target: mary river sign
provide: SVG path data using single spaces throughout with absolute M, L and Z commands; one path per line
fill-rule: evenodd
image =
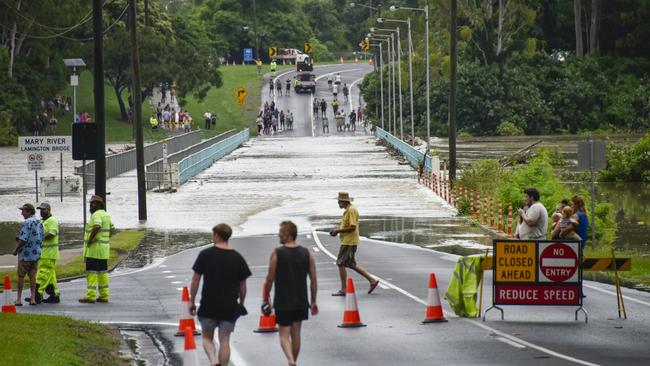
M 71 153 L 72 140 L 71 136 L 20 136 L 18 140 L 20 151 L 26 153 Z

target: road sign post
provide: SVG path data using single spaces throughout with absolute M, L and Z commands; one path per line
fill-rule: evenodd
M 492 309 L 500 310 L 502 321 L 504 317 L 504 310 L 498 305 L 534 305 L 579 306 L 574 315 L 577 321 L 579 310 L 585 314 L 585 323 L 589 319 L 582 303 L 582 249 L 579 241 L 535 241 L 513 240 L 493 240 L 493 305 L 483 313 L 483 322 L 487 312 Z
M 606 146 L 604 141 L 600 140 L 594 140 L 590 138 L 586 141 L 582 141 L 578 143 L 578 170 L 582 171 L 589 170 L 590 174 L 591 215 L 591 220 L 592 240 L 591 245 L 593 249 L 595 246 L 595 180 L 594 173 L 596 169 L 605 169 L 607 164 L 606 157 Z
M 307 54 L 311 54 L 312 50 L 312 46 L 309 42 L 305 42 L 304 45 L 304 52 Z
M 27 165 L 28 171 L 34 171 L 35 175 L 36 202 L 38 202 L 38 170 L 44 169 L 44 158 L 43 154 L 39 153 L 30 153 L 27 157 Z

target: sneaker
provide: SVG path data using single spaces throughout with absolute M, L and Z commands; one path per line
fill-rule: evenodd
M 98 298 L 96 301 L 99 303 L 108 303 L 109 301 L 109 299 L 107 298 Z
M 85 297 L 78 300 L 81 303 L 95 303 L 96 301 L 97 300 L 93 299 L 90 298 Z
M 49 303 L 53 304 L 60 303 L 60 299 L 59 296 L 51 296 L 41 302 L 45 303 Z

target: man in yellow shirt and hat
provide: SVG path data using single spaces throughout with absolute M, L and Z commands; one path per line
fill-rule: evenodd
M 110 253 L 110 245 L 109 240 L 113 227 L 110 215 L 106 212 L 103 198 L 94 194 L 90 200 L 90 208 L 91 216 L 85 229 L 83 255 L 85 260 L 87 285 L 87 292 L 85 297 L 78 300 L 82 303 L 96 303 L 94 302 L 107 303 L 109 300 L 109 287 L 108 264 Z M 99 290 L 99 297 L 96 297 L 97 289 Z
M 341 289 L 337 292 L 333 293 L 332 296 L 345 296 L 347 275 L 346 271 L 346 267 L 354 270 L 368 280 L 370 287 L 367 294 L 372 293 L 380 282 L 374 278 L 361 266 L 356 262 L 355 255 L 359 240 L 359 214 L 357 209 L 351 203 L 352 199 L 347 192 L 338 192 L 338 201 L 339 207 L 345 210 L 339 228 L 330 231 L 330 236 L 335 236 L 339 235 L 341 244 L 336 263 L 339 269 L 339 273 L 341 282 Z

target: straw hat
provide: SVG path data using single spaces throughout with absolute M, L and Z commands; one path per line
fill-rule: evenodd
M 337 200 L 339 201 L 352 202 L 353 199 L 349 196 L 349 193 L 345 192 L 339 192 L 338 195 Z

